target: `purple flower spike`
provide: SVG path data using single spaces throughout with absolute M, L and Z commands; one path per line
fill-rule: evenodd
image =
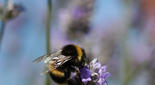
M 90 64 L 91 70 L 92 72 L 97 71 L 93 69 L 97 69 L 99 71 L 95 72 L 99 75 L 99 80 L 98 80 L 96 85 L 108 85 L 107 80 L 106 82 L 106 77 L 107 79 L 110 75 L 110 73 L 105 71 L 107 71 L 107 66 L 106 65 L 102 66 L 101 65 L 97 60 L 98 59 L 96 59 L 92 60 L 92 62 Z
M 111 75 L 108 71 L 107 73 L 107 66 L 106 65 L 102 66 L 101 65 L 96 58 L 94 59 L 90 62 L 88 67 L 83 67 L 85 68 L 80 69 L 80 74 L 82 82 L 86 85 L 92 84 L 95 85 L 108 85 L 108 83 L 106 79 Z
M 83 17 L 83 12 L 81 8 L 76 8 L 73 12 L 73 16 L 75 19 L 79 19 L 82 15 Z

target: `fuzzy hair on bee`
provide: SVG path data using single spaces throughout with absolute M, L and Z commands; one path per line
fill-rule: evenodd
M 46 63 L 48 67 L 48 71 L 46 71 L 52 79 L 53 80 L 57 83 L 60 84 L 67 83 L 70 79 L 71 72 L 79 72 L 79 69 L 85 66 L 85 62 L 86 56 L 84 49 L 83 49 L 77 45 L 71 44 L 67 45 L 65 45 L 62 49 L 48 55 L 45 55 L 38 58 L 33 61 L 35 62 L 39 62 L 44 61 L 45 65 Z

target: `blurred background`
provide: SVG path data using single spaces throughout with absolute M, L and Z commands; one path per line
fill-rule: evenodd
M 50 28 L 50 38 L 51 50 L 54 51 L 60 49 L 67 44 L 73 43 L 78 45 L 85 49 L 88 58 L 92 59 L 96 56 L 104 66 L 104 64 L 108 66 L 108 70 L 111 74 L 111 76 L 108 80 L 109 85 L 155 85 L 155 20 L 155 0 L 52 0 L 52 10 Z M 45 80 L 45 76 L 42 76 L 39 74 L 43 71 L 44 67 L 43 63 L 35 64 L 32 61 L 36 58 L 45 54 L 46 54 L 46 28 L 48 16 L 47 17 L 48 9 L 48 4 L 47 0 L 0 0 L 0 20 L 1 18 L 0 27 L 0 85 L 44 85 Z

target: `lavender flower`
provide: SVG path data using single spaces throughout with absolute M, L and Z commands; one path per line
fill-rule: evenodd
M 86 85 L 108 85 L 107 81 L 106 80 L 110 75 L 110 73 L 105 70 L 107 70 L 107 66 L 103 65 L 105 66 L 101 66 L 101 64 L 96 60 L 98 59 L 93 59 L 95 60 L 92 60 L 88 66 L 89 67 L 85 67 L 81 69 L 80 70 L 81 76 L 80 74 L 82 82 Z
M 81 9 L 77 7 L 77 9 L 76 7 L 74 11 L 73 9 L 73 13 L 72 13 L 74 18 L 77 20 L 81 18 L 84 14 L 84 11 Z

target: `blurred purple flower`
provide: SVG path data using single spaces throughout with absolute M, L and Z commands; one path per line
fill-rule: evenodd
M 96 60 L 98 59 L 95 59 L 91 61 L 89 67 L 90 68 L 85 67 L 81 69 L 80 70 L 82 82 L 86 84 L 87 85 L 87 82 L 90 82 L 88 83 L 93 82 L 94 83 L 95 81 L 96 85 L 108 85 L 107 81 L 106 80 L 110 75 L 109 71 L 108 73 L 107 70 L 107 66 L 103 65 L 105 66 L 101 66 L 101 64 Z
M 76 19 L 78 19 L 82 17 L 84 12 L 83 12 L 81 8 L 75 8 L 75 10 L 73 10 L 73 17 Z

